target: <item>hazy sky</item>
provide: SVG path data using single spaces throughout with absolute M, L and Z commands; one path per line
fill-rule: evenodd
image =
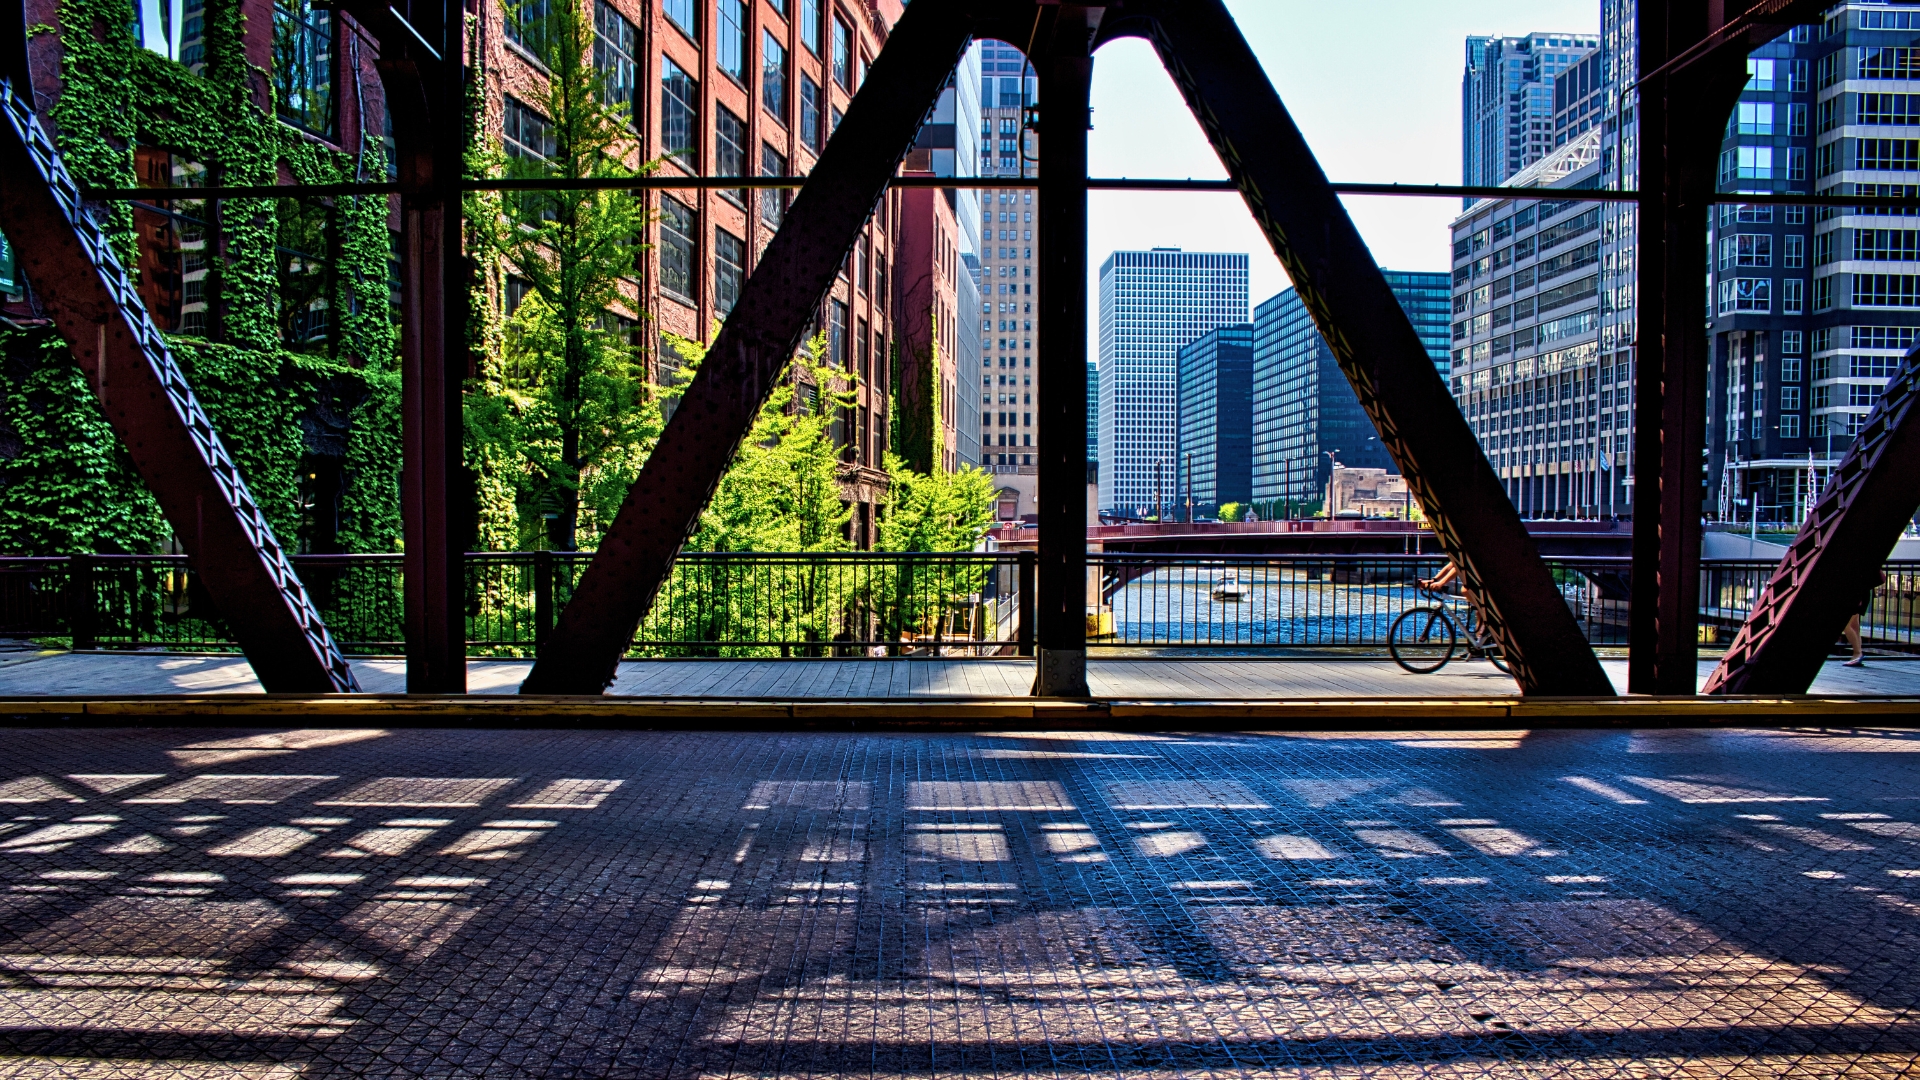
M 1600 0 L 1228 0 L 1228 5 L 1330 179 L 1340 181 L 1460 183 L 1460 89 L 1466 35 L 1518 35 L 1536 31 L 1598 32 Z M 1108 45 L 1097 54 L 1093 83 L 1094 127 L 1090 139 L 1090 173 L 1096 176 L 1224 178 L 1226 174 L 1149 46 L 1135 40 Z M 1111 251 L 1165 246 L 1251 254 L 1250 300 L 1255 305 L 1289 286 L 1283 271 L 1237 195 L 1097 192 L 1090 196 L 1090 301 L 1097 308 L 1097 269 Z M 1407 270 L 1449 270 L 1447 223 L 1461 209 L 1459 200 L 1353 196 L 1345 202 L 1380 265 Z M 1097 309 L 1089 354 L 1097 351 Z

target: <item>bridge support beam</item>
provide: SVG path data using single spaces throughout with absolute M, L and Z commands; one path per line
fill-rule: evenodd
M 408 0 L 392 7 L 380 0 L 344 0 L 340 4 L 370 31 L 381 48 L 376 63 L 393 123 L 401 196 L 401 264 L 402 478 L 404 615 L 408 693 L 461 694 L 466 692 L 466 632 L 463 509 L 471 502 L 462 479 L 463 384 L 468 372 L 468 270 L 462 249 L 462 196 L 458 184 L 463 166 L 465 120 L 464 9 L 458 0 Z
M 1047 38 L 1035 43 L 1042 114 L 1039 190 L 1040 238 L 1039 300 L 1042 317 L 1038 354 L 1043 432 L 1038 482 L 1038 649 L 1034 695 L 1083 698 L 1089 694 L 1086 672 L 1087 575 L 1086 571 L 1087 477 L 1087 167 L 1092 41 L 1101 12 L 1096 8 L 1064 5 L 1056 8 Z
M 1801 21 L 1818 21 L 1821 7 L 1803 0 L 1781 4 L 1752 0 L 1705 5 L 1685 0 L 1640 0 L 1636 11 L 1640 80 L 1635 107 L 1638 122 L 1637 319 L 1634 378 L 1634 567 L 1631 586 L 1629 690 L 1638 694 L 1689 695 L 1695 692 L 1698 669 L 1698 627 L 1707 387 L 1711 352 L 1699 316 L 1706 302 L 1704 244 L 1721 132 L 1747 80 L 1747 52 Z
M 4 31 L 13 45 L 4 59 L 16 69 L 0 87 L 0 227 L 12 243 L 28 281 L 91 383 L 108 422 L 120 439 L 265 689 L 277 693 L 355 692 L 355 679 L 212 423 L 197 399 L 104 234 L 82 205 L 76 186 L 33 110 L 30 84 L 24 81 L 24 47 L 11 37 L 26 32 L 18 22 Z
M 1910 351 L 1842 460 L 1722 660 L 1706 682 L 1704 693 L 1720 695 L 1805 694 L 1820 670 L 1834 641 L 1874 588 L 1881 565 L 1920 505 L 1920 346 Z

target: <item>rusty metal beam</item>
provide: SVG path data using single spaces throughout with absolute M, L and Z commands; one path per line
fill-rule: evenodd
M 1422 343 L 1289 114 L 1221 0 L 1138 0 L 1109 10 L 1103 36 L 1134 35 L 1148 37 L 1222 160 L 1429 520 L 1442 546 L 1457 565 L 1487 627 L 1501 640 L 1523 694 L 1610 696 L 1614 691 L 1547 570 L 1532 540 Z
M 1668 0 L 1640 0 L 1636 12 L 1641 78 L 1636 113 L 1638 125 L 1637 324 L 1634 378 L 1634 567 L 1629 635 L 1629 690 L 1639 694 L 1692 694 L 1696 685 L 1707 387 L 1710 353 L 1700 314 L 1706 302 L 1704 239 L 1715 194 L 1719 136 L 1747 80 L 1746 53 L 1801 20 L 1817 19 L 1821 6 L 1803 0 L 1716 4 Z
M 269 693 L 355 692 L 354 677 L 233 462 L 100 228 L 83 208 L 78 190 L 25 96 L 7 79 L 0 88 L 0 222 L 32 287 L 89 379 L 108 418 L 260 680 Z
M 464 541 L 456 520 L 469 495 L 462 479 L 462 388 L 468 373 L 467 304 L 469 271 L 462 253 L 462 176 L 465 122 L 463 9 L 457 0 L 409 0 L 396 6 L 377 0 L 345 0 L 337 5 L 355 17 L 380 44 L 376 65 L 393 122 L 401 202 L 401 304 L 403 577 L 408 693 L 458 694 L 466 691 Z
M 972 37 L 976 18 L 970 4 L 918 3 L 907 8 L 752 275 L 604 538 L 521 688 L 523 694 L 600 694 L 612 682 L 621 656 L 756 415 L 784 372 L 851 249 Z
M 1909 351 L 1851 445 L 1722 660 L 1706 682 L 1704 693 L 1720 695 L 1799 694 L 1807 691 L 1845 625 L 1876 586 L 1879 569 L 1920 505 L 1920 346 Z
M 1039 367 L 1042 440 L 1037 487 L 1039 522 L 1034 695 L 1084 698 L 1089 692 L 1086 675 L 1087 572 L 1086 400 L 1088 227 L 1087 170 L 1093 35 L 1100 11 L 1065 4 L 1051 12 L 1045 41 L 1033 43 L 1043 112 L 1039 152 Z

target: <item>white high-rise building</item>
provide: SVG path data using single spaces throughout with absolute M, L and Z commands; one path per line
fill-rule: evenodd
M 1217 327 L 1249 321 L 1249 260 L 1247 254 L 1186 252 L 1176 248 L 1157 248 L 1147 251 L 1116 251 L 1102 265 L 1099 282 L 1098 411 L 1099 507 L 1126 517 L 1153 514 L 1155 466 L 1160 465 L 1162 502 L 1172 498 L 1178 451 L 1178 400 L 1177 365 L 1179 349 Z

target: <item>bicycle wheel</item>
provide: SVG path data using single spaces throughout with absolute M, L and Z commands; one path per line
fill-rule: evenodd
M 1494 667 L 1503 673 L 1510 674 L 1511 670 L 1504 658 L 1502 647 L 1497 642 L 1487 645 L 1484 651 L 1487 658 Z
M 1409 673 L 1424 674 L 1439 670 L 1451 659 L 1457 644 L 1455 625 L 1441 607 L 1411 608 L 1400 614 L 1391 625 L 1388 634 L 1389 651 L 1396 663 Z

